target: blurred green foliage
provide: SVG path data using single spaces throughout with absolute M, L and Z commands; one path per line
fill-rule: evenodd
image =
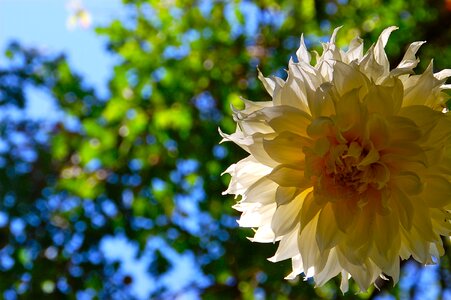
M 257 66 L 266 74 L 283 75 L 289 57 L 295 53 L 301 33 L 305 33 L 308 46 L 318 50 L 334 28 L 343 25 L 337 42 L 344 46 L 355 34 L 365 38 L 367 48 L 385 26 L 394 25 L 401 27 L 390 39 L 387 50 L 393 64 L 400 60 L 409 42 L 420 40 L 429 41 L 420 52 L 422 69 L 434 56 L 436 69 L 450 67 L 451 14 L 449 1 L 423 0 L 404 1 L 400 0 L 261 1 L 127 0 L 122 4 L 128 16 L 96 31 L 107 39 L 107 50 L 119 60 L 111 71 L 108 99 L 102 99 L 72 69 L 63 56 L 49 56 L 13 43 L 6 52 L 10 64 L 0 71 L 0 104 L 4 107 L 24 107 L 27 98 L 26 87 L 40 88 L 56 99 L 60 108 L 71 120 L 71 125 L 63 121 L 48 125 L 23 118 L 2 118 L 0 124 L 2 148 L 0 162 L 0 210 L 5 221 L 0 230 L 0 291 L 4 298 L 37 298 L 74 299 L 91 294 L 100 299 L 130 299 L 138 297 L 131 287 L 137 279 L 122 269 L 120 262 L 108 259 L 100 246 L 102 238 L 123 235 L 140 249 L 137 257 L 153 256 L 147 272 L 157 282 L 172 266 L 164 250 L 147 251 L 157 236 L 179 254 L 190 253 L 207 280 L 203 283 L 193 280 L 186 288 L 206 299 L 368 299 L 387 292 L 398 298 L 413 297 L 419 288 L 415 283 L 403 289 L 386 284 L 380 292 L 374 289 L 356 296 L 353 284 L 349 293 L 342 295 L 335 280 L 316 290 L 311 281 L 286 281 L 282 278 L 290 272 L 290 261 L 273 264 L 265 260 L 275 252 L 276 245 L 253 244 L 245 238 L 253 232 L 236 228 L 237 213 L 230 208 L 237 200 L 221 195 L 230 178 L 219 175 L 226 167 L 244 157 L 244 152 L 232 145 L 219 145 L 218 127 L 227 132 L 235 131 L 229 105 L 240 106 L 239 96 L 254 100 L 269 100 L 257 78 Z M 441 293 L 450 286 L 450 248 L 436 271 Z M 169 286 L 159 286 L 147 296 L 153 299 L 173 299 L 181 292 Z M 193 217 L 182 200 L 196 207 Z

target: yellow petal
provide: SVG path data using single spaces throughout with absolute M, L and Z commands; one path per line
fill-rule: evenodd
M 335 225 L 336 223 L 334 214 L 332 208 L 332 204 L 326 204 L 321 210 L 319 214 L 316 235 L 316 240 L 320 253 L 333 247 L 340 241 L 342 234 Z
M 439 120 L 443 117 L 443 113 L 434 110 L 429 107 L 422 105 L 411 105 L 413 106 L 402 107 L 399 113 L 401 117 L 405 117 L 415 122 L 418 127 L 422 129 L 423 132 L 430 132 L 436 125 Z
M 299 189 L 295 187 L 286 187 L 278 186 L 275 195 L 275 199 L 277 204 L 280 205 L 284 205 L 293 200 L 302 190 Z
M 272 140 L 263 140 L 263 146 L 265 150 L 269 155 L 273 159 L 278 162 L 285 164 L 302 164 L 305 158 L 303 151 L 303 147 L 310 145 L 311 141 L 310 139 L 300 136 L 288 131 L 284 131 Z
M 260 163 L 269 167 L 274 167 L 279 164 L 270 156 L 268 154 L 265 150 L 263 145 L 264 141 L 265 140 L 274 138 L 277 134 L 264 134 L 256 133 L 249 137 L 252 141 L 247 147 L 249 153 Z
M 346 233 L 351 225 L 355 222 L 354 216 L 356 212 L 357 207 L 355 205 L 351 200 L 347 199 L 343 199 L 342 201 L 338 201 L 332 204 L 332 208 L 334 215 L 337 227 L 344 233 Z
M 389 214 L 384 216 L 377 214 L 375 218 L 374 227 L 374 241 L 377 249 L 380 255 L 389 263 L 389 254 L 395 252 L 393 253 L 398 253 L 399 247 L 400 245 L 395 246 L 394 240 L 399 240 L 399 223 L 394 214 Z
M 307 126 L 311 123 L 311 116 L 305 112 L 289 107 L 285 106 L 281 106 L 270 110 L 266 108 L 264 118 L 268 123 L 276 132 L 289 131 L 302 136 L 306 136 L 306 130 Z
M 392 179 L 395 184 L 403 191 L 407 194 L 410 195 L 416 195 L 420 194 L 423 190 L 423 186 L 422 182 L 420 178 L 416 173 L 407 171 L 403 171 Z
M 291 232 L 300 222 L 300 218 L 299 218 L 302 202 L 303 200 L 301 195 L 300 195 L 292 201 L 286 204 L 278 206 L 273 216 L 271 223 L 271 227 L 276 236 L 282 236 L 287 234 Z
M 362 160 L 358 165 L 358 168 L 362 169 L 362 168 L 374 163 L 378 161 L 380 156 L 379 157 L 379 153 L 376 149 L 371 143 L 369 147 L 370 148 L 368 153 Z
M 364 99 L 364 103 L 365 102 L 370 113 L 379 113 L 385 116 L 389 116 L 397 113 L 401 107 L 403 99 L 404 92 L 402 82 L 396 78 L 391 78 L 392 82 L 388 85 L 376 85 L 372 84 L 369 86 L 369 90 Z
M 430 216 L 432 217 L 432 221 L 434 229 L 437 233 L 443 236 L 450 236 L 451 234 L 451 213 L 449 210 L 441 209 L 430 209 Z
M 440 119 L 438 119 L 435 127 L 429 132 L 425 136 L 425 144 L 429 147 L 439 148 L 446 144 L 448 144 L 451 139 L 451 118 L 446 118 L 446 115 L 442 114 Z
M 423 201 L 423 200 L 417 198 L 414 204 L 415 210 L 412 224 L 414 228 L 419 235 L 414 238 L 419 240 L 433 242 L 440 238 L 438 236 L 434 231 L 432 226 L 431 217 L 429 211 L 429 209 Z
M 363 149 L 362 148 L 359 143 L 355 142 L 352 142 L 349 146 L 347 153 L 344 157 L 352 157 L 356 159 L 360 157 L 361 154 Z
M 429 242 L 422 239 L 419 235 L 416 229 L 417 228 L 413 228 L 411 233 L 409 235 L 405 234 L 406 237 L 402 240 L 405 240 L 408 250 L 415 260 L 416 260 L 421 263 L 426 264 L 429 259 Z
M 414 208 L 412 203 L 409 197 L 407 197 L 403 191 L 397 187 L 392 187 L 392 201 L 391 206 L 396 208 L 394 209 L 397 213 L 401 224 L 405 229 L 409 232 L 412 226 L 412 221 L 414 212 Z
M 335 125 L 332 119 L 328 117 L 320 117 L 315 119 L 308 125 L 307 130 L 307 134 L 312 138 L 321 138 L 327 136 L 333 136 L 334 134 L 334 127 Z
M 335 104 L 336 116 L 336 125 L 343 131 L 349 130 L 353 126 L 355 126 L 359 124 L 363 116 L 362 112 L 362 108 L 360 102 L 359 93 L 359 89 L 356 88 L 343 95 Z
M 392 140 L 415 141 L 420 138 L 422 134 L 421 130 L 411 119 L 403 117 L 397 116 L 392 116 L 387 119 L 389 123 L 390 131 L 390 137 Z
M 443 176 L 436 175 L 434 176 L 430 176 L 424 179 L 424 189 L 423 191 L 426 204 L 430 207 L 451 209 L 451 182 L 447 178 Z
M 366 175 L 364 176 L 368 176 L 369 181 L 375 183 L 377 187 L 379 190 L 383 188 L 388 182 L 390 178 L 390 172 L 389 168 L 383 163 L 378 162 L 371 164 L 366 170 Z
M 416 143 L 412 142 L 404 141 L 392 141 L 387 148 L 383 149 L 382 154 L 382 160 L 385 161 L 385 156 L 390 157 L 396 158 L 400 158 L 400 160 L 415 161 L 423 164 L 423 165 L 427 166 L 427 157 L 423 148 Z
M 373 229 L 372 225 L 374 221 L 375 211 L 368 209 L 363 209 L 356 211 L 354 218 L 356 219 L 354 224 L 347 233 L 347 244 L 354 249 L 358 249 L 364 246 L 368 241 L 372 239 Z
M 317 204 L 314 198 L 314 194 L 313 192 L 309 192 L 307 196 L 306 196 L 302 205 L 300 218 L 301 222 L 301 228 L 304 228 L 318 213 L 322 207 L 322 206 Z
M 285 165 L 280 165 L 274 169 L 267 177 L 275 182 L 281 186 L 286 187 L 291 187 L 306 188 L 311 186 L 310 180 L 307 180 L 304 175 L 304 171 L 300 169 L 294 168 L 293 166 Z
M 333 82 L 340 96 L 345 94 L 355 89 L 359 89 L 362 87 L 366 87 L 368 80 L 366 76 L 360 72 L 357 68 L 342 62 L 336 61 L 334 65 L 334 71 Z
M 315 87 L 310 88 L 306 88 L 307 99 L 310 111 L 313 117 L 316 118 L 322 116 L 329 116 L 335 113 L 333 102 L 330 96 L 330 92 L 332 85 L 328 82 Z
M 386 147 L 390 139 L 389 126 L 387 121 L 384 117 L 376 113 L 374 113 L 369 115 L 366 125 L 366 136 L 372 143 L 377 150 L 382 149 Z

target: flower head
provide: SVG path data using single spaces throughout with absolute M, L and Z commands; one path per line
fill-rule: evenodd
M 242 199 L 233 207 L 241 212 L 240 226 L 257 228 L 252 241 L 265 243 L 279 241 L 277 252 L 268 260 L 275 262 L 291 258 L 293 271 L 286 278 L 294 278 L 302 272 L 307 277 L 313 277 L 318 287 L 341 272 L 343 292 L 348 289 L 348 278 L 353 277 L 361 290 L 366 290 L 379 277 L 391 276 L 395 284 L 399 279 L 400 259 L 413 258 L 422 264 L 433 264 L 444 252 L 441 236 L 451 236 L 451 118 L 449 113 L 442 112 L 447 96 L 442 90 L 450 87 L 445 82 L 451 75 L 450 68 L 434 74 L 432 61 L 423 74 L 414 75 L 413 70 L 419 61 L 414 54 L 424 42 L 415 42 L 410 45 L 398 66 L 391 70 L 384 48 L 391 33 L 397 27 L 389 27 L 383 31 L 375 44 L 364 55 L 362 39 L 356 37 L 345 52 L 335 45 L 336 29 L 313 66 L 303 38 L 296 54 L 299 62 L 289 61 L 287 80 L 275 77 L 266 78 L 259 72 L 259 77 L 273 101 L 255 102 L 244 100 L 244 110 L 234 110 L 234 118 L 237 123 L 236 132 L 230 135 L 221 133 L 225 140 L 232 141 L 248 152 L 249 156 L 224 171 L 232 176 L 229 187 L 224 193 L 240 195 Z

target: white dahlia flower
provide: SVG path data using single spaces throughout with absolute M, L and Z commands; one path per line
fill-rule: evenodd
M 256 228 L 252 241 L 265 243 L 279 241 L 277 252 L 268 260 L 275 262 L 291 258 L 293 272 L 286 277 L 291 279 L 302 273 L 314 279 L 318 287 L 341 272 L 343 293 L 348 289 L 348 278 L 353 277 L 361 290 L 365 291 L 379 277 L 391 276 L 395 284 L 399 279 L 400 259 L 413 258 L 423 264 L 434 264 L 444 252 L 441 236 L 451 236 L 451 115 L 444 110 L 446 80 L 451 74 L 450 68 L 434 74 L 432 62 L 423 74 L 412 75 L 419 61 L 414 54 L 424 42 L 415 42 L 410 45 L 398 66 L 391 70 L 384 48 L 391 32 L 397 27 L 389 27 L 383 31 L 375 44 L 364 55 L 362 39 L 354 38 L 346 52 L 335 45 L 336 29 L 313 66 L 302 37 L 300 47 L 296 53 L 299 62 L 289 61 L 287 80 L 275 77 L 265 78 L 260 72 L 258 76 L 273 100 L 265 102 L 244 101 L 245 109 L 233 111 L 238 129 L 231 135 L 221 133 L 225 140 L 235 142 L 250 155 L 224 171 L 233 177 L 225 194 L 241 195 L 241 200 L 233 207 L 241 212 L 239 226 Z

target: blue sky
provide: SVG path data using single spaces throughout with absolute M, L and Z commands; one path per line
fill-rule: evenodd
M 66 53 L 71 66 L 85 77 L 88 83 L 94 84 L 103 96 L 106 92 L 106 84 L 113 60 L 112 56 L 105 54 L 105 40 L 96 35 L 92 29 L 77 28 L 73 30 L 68 29 L 66 24 L 69 14 L 67 7 L 69 1 L 59 0 L 0 0 L 0 48 L 2 52 L 12 39 L 20 41 L 23 45 L 36 47 L 42 51 L 49 53 Z M 92 14 L 93 26 L 107 24 L 113 18 L 120 17 L 123 10 L 119 0 L 85 0 L 83 3 L 87 10 Z M 4 66 L 5 60 L 1 56 L 0 64 Z

